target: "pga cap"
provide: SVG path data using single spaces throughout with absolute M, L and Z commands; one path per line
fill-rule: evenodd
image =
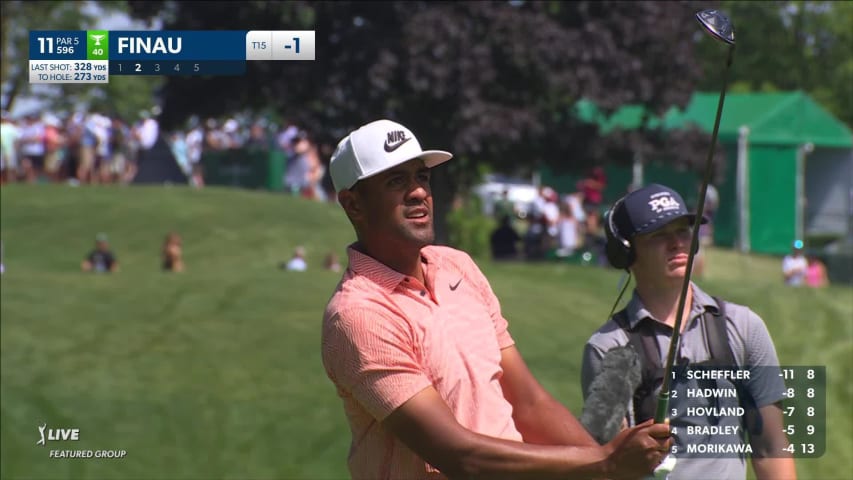
M 409 129 L 393 121 L 382 119 L 367 124 L 352 132 L 340 141 L 330 160 L 330 173 L 335 190 L 339 192 L 350 188 L 360 180 L 365 179 L 416 158 L 423 159 L 427 167 L 431 168 L 453 158 L 449 152 L 437 150 L 423 150 L 419 142 Z
M 692 226 L 697 214 L 688 212 L 683 199 L 677 192 L 665 186 L 657 184 L 651 184 L 634 191 L 625 196 L 612 212 L 614 225 L 622 237 L 629 239 L 637 235 L 651 233 L 678 219 L 687 218 Z M 701 220 L 702 224 L 708 223 L 708 219 L 703 216 Z

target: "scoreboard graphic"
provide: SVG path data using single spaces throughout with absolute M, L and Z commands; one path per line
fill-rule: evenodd
M 121 31 L 90 30 L 86 31 L 30 31 L 29 44 L 29 82 L 46 84 L 69 83 L 108 83 L 110 76 L 123 75 L 216 76 L 245 74 L 247 61 L 284 61 L 315 60 L 315 32 L 310 30 L 275 31 Z

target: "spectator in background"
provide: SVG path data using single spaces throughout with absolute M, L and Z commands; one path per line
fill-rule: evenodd
M 700 227 L 699 235 L 700 245 L 704 247 L 713 245 L 714 229 L 714 221 L 716 213 L 719 207 L 719 194 L 716 188 L 712 185 L 708 183 L 703 212 L 704 217 L 709 221 Z M 701 181 L 697 187 L 697 191 L 701 193 Z
M 147 151 L 153 148 L 159 136 L 159 124 L 155 118 L 153 118 L 152 113 L 146 110 L 141 112 L 142 121 L 138 126 L 136 130 L 135 135 L 139 143 L 141 151 Z M 160 110 L 154 110 L 155 115 Z
M 175 158 L 176 162 L 184 175 L 188 178 L 191 178 L 192 172 L 192 166 L 190 160 L 189 161 L 187 142 L 182 131 L 173 131 L 168 138 L 168 144 L 172 153 Z
M 95 249 L 81 262 L 81 270 L 85 272 L 105 273 L 109 273 L 118 271 L 118 262 L 114 255 L 110 249 L 107 236 L 103 233 L 99 233 L 96 237 L 96 242 Z
M 300 132 L 297 126 L 291 123 L 287 119 L 283 123 L 284 127 L 279 133 L 276 138 L 279 148 L 283 151 L 291 158 L 294 154 L 293 148 L 294 140 Z
M 586 218 L 584 233 L 584 243 L 589 251 L 592 252 L 597 259 L 597 265 L 605 267 L 608 265 L 606 257 L 606 235 L 603 226 L 600 212 L 597 209 L 590 212 Z
M 45 151 L 44 168 L 44 172 L 51 181 L 56 182 L 60 180 L 60 171 L 63 161 L 64 148 L 66 140 L 62 130 L 62 123 L 59 118 L 54 115 L 50 114 L 44 116 L 43 120 L 44 126 L 44 147 Z
M 583 194 L 586 209 L 588 214 L 593 209 L 598 209 L 603 202 L 603 193 L 606 187 L 607 181 L 603 167 L 594 167 L 591 171 L 589 175 L 580 181 L 580 189 Z
M 585 224 L 587 215 L 583 207 L 584 203 L 584 193 L 578 189 L 578 191 L 565 195 L 563 202 L 569 207 L 574 218 L 582 224 Z
M 292 147 L 293 154 L 289 160 L 286 169 L 284 182 L 287 190 L 294 195 L 300 195 L 304 193 L 308 186 L 308 176 L 310 168 L 309 160 L 304 154 L 306 149 L 304 148 L 306 144 L 304 141 L 307 137 L 307 133 L 300 131 L 292 140 Z M 303 147 L 302 151 L 299 151 L 299 146 Z
M 525 257 L 529 260 L 543 259 L 545 254 L 543 246 L 546 242 L 547 235 L 545 229 L 546 222 L 545 215 L 547 200 L 550 194 L 551 188 L 544 185 L 540 185 L 538 194 L 531 206 L 529 215 L 527 216 L 528 226 L 524 239 L 524 245 Z
M 785 283 L 790 286 L 801 286 L 804 284 L 808 263 L 803 253 L 803 242 L 797 239 L 793 244 L 791 253 L 783 258 L 782 267 Z
M 807 257 L 807 263 L 808 263 L 805 276 L 805 282 L 809 287 L 818 288 L 827 286 L 829 282 L 825 266 L 822 261 L 812 254 Z
M 325 201 L 326 197 L 321 183 L 325 174 L 325 169 L 319 157 L 319 150 L 316 144 L 310 137 L 308 133 L 303 131 L 294 140 L 294 152 L 296 156 L 292 159 L 295 163 L 293 171 L 288 172 L 292 191 L 297 191 L 304 198 Z M 293 174 L 291 179 L 289 173 Z
M 493 231 L 490 237 L 490 242 L 492 257 L 495 260 L 514 260 L 518 258 L 518 243 L 522 239 L 512 226 L 512 217 L 508 214 L 504 214 L 501 218 L 499 226 Z
M 95 162 L 92 174 L 95 182 L 106 184 L 111 183 L 112 177 L 110 173 L 112 168 L 111 136 L 112 120 L 108 117 L 100 113 L 95 112 L 90 115 L 91 127 L 96 138 L 95 155 Z
M 204 150 L 209 150 L 216 151 L 225 149 L 227 144 L 223 133 L 219 128 L 218 121 L 214 118 L 209 118 L 205 121 L 204 134 Z
M 297 246 L 294 251 L 293 257 L 284 265 L 286 271 L 307 271 L 307 263 L 305 258 L 306 254 L 304 247 L 300 246 Z
M 18 142 L 21 136 L 21 131 L 13 121 L 8 113 L 4 111 L 0 120 L 0 184 L 17 181 L 17 171 L 18 167 L 17 156 Z
M 44 168 L 45 150 L 45 131 L 44 124 L 39 118 L 38 114 L 31 114 L 26 117 L 25 123 L 20 132 L 20 141 L 21 165 L 26 183 L 35 183 Z
M 63 175 L 68 178 L 68 183 L 73 186 L 79 185 L 81 181 L 80 173 L 83 160 L 83 141 L 85 133 L 84 116 L 83 112 L 77 111 L 70 115 L 65 122 L 66 146 L 65 160 L 63 164 Z
M 583 243 L 581 234 L 582 230 L 580 222 L 575 218 L 571 207 L 565 203 L 560 204 L 560 213 L 558 223 L 558 241 L 556 253 L 558 257 L 569 257 L 573 255 L 578 248 L 582 247 Z
M 191 184 L 198 189 L 204 186 L 202 165 L 201 161 L 204 147 L 204 130 L 200 124 L 198 118 L 194 116 L 190 121 L 190 130 L 187 134 L 185 141 L 186 141 L 187 157 L 189 161 L 191 170 Z
M 337 272 L 341 271 L 341 266 L 339 262 L 338 255 L 334 252 L 330 252 L 326 257 L 324 261 L 324 269 L 329 270 L 327 271 Z
M 111 120 L 109 139 L 109 149 L 111 157 L 109 161 L 109 167 L 102 175 L 109 183 L 124 182 L 125 180 L 129 162 L 132 155 L 132 151 L 133 145 L 131 141 L 131 137 L 130 129 L 120 117 L 114 116 Z
M 515 211 L 513 203 L 509 199 L 509 189 L 504 189 L 500 197 L 494 202 L 493 212 L 495 220 L 501 223 L 504 221 L 504 217 L 509 216 L 511 219 L 515 217 Z
M 166 236 L 161 250 L 162 264 L 163 271 L 170 272 L 184 272 L 184 264 L 182 254 L 182 241 L 180 236 L 176 232 L 171 232 Z
M 544 196 L 544 203 L 542 207 L 542 218 L 544 230 L 542 249 L 543 253 L 548 253 L 559 245 L 558 240 L 559 229 L 558 225 L 560 218 L 559 195 L 552 187 L 547 187 L 543 190 Z
M 265 123 L 261 121 L 257 121 L 250 126 L 249 136 L 245 146 L 247 149 L 254 150 L 260 150 L 264 151 L 269 150 L 270 145 L 270 141 L 265 127 Z

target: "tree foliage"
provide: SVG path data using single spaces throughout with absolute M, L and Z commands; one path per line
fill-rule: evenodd
M 849 126 L 853 127 L 853 39 L 853 2 L 809 1 L 785 1 L 759 2 L 725 1 L 721 7 L 733 20 L 736 30 L 737 49 L 730 77 L 733 81 L 732 91 L 757 91 L 804 90 Z M 698 48 L 704 71 L 699 87 L 708 90 L 718 89 L 722 79 L 723 53 L 706 44 Z
M 648 2 L 330 2 L 242 3 L 238 9 L 226 2 L 129 2 L 131 13 L 140 18 L 164 17 L 164 29 L 316 29 L 316 62 L 250 62 L 246 77 L 169 78 L 163 90 L 165 123 L 178 123 L 191 113 L 206 115 L 249 109 L 275 108 L 333 141 L 360 124 L 382 116 L 400 120 L 433 144 L 452 149 L 457 156 L 472 160 L 457 163 L 466 172 L 473 163 L 485 162 L 503 170 L 549 162 L 560 168 L 583 168 L 592 163 L 632 160 L 623 153 L 675 147 L 645 131 L 599 138 L 596 127 L 577 120 L 571 113 L 576 100 L 587 97 L 609 112 L 626 103 L 644 104 L 654 114 L 687 102 L 700 72 L 693 51 L 697 26 L 692 16 L 699 7 L 690 3 Z M 690 155 L 679 155 L 679 161 L 690 162 Z

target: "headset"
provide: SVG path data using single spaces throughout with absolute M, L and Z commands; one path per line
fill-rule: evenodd
M 633 263 L 636 257 L 634 248 L 630 241 L 625 238 L 618 230 L 613 218 L 615 213 L 624 201 L 625 197 L 622 197 L 614 203 L 610 211 L 606 213 L 606 221 L 604 227 L 606 238 L 606 245 L 605 250 L 606 256 L 610 264 L 615 268 L 627 270 Z

